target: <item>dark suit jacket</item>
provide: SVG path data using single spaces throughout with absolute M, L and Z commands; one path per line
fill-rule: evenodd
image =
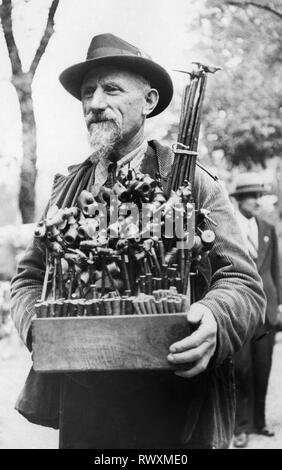
M 282 303 L 282 294 L 280 273 L 279 264 L 279 254 L 277 237 L 275 227 L 264 220 L 257 217 L 259 243 L 258 250 L 258 258 L 256 262 L 258 270 L 263 282 L 263 285 L 267 300 L 266 317 L 271 326 L 275 326 L 277 322 L 277 306 Z

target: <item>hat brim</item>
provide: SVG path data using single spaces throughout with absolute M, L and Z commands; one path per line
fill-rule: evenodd
M 229 194 L 230 196 L 235 197 L 239 195 L 256 193 L 267 194 L 268 192 L 266 188 L 263 188 L 259 186 L 251 186 L 253 187 L 248 187 L 240 189 L 237 190 Z
M 66 69 L 60 74 L 59 79 L 64 88 L 77 99 L 81 100 L 81 88 L 83 80 L 86 74 L 97 66 L 104 65 L 122 66 L 126 69 L 139 74 L 148 80 L 152 88 L 156 88 L 159 93 L 159 100 L 156 108 L 146 117 L 152 117 L 161 113 L 169 104 L 173 95 L 173 83 L 168 73 L 163 67 L 149 59 L 142 57 L 125 55 L 121 56 L 108 56 L 91 59 L 74 65 Z

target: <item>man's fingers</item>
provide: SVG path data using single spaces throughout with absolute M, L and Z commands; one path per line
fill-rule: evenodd
M 195 307 L 192 312 L 192 319 L 198 321 L 201 316 L 198 328 L 190 336 L 186 337 L 182 340 L 175 343 L 170 346 L 167 358 L 170 363 L 177 365 L 188 363 L 193 366 L 188 370 L 180 370 L 175 372 L 175 374 L 185 378 L 192 377 L 202 372 L 206 369 L 209 362 L 215 351 L 217 342 L 217 323 L 213 315 L 209 309 L 198 303 L 198 307 L 195 303 Z
M 209 358 L 205 357 L 199 361 L 190 369 L 186 371 L 175 371 L 175 375 L 185 378 L 191 378 L 205 371 L 208 365 L 210 357 Z
M 169 352 L 174 354 L 175 353 L 179 353 L 184 351 L 188 349 L 193 349 L 199 347 L 203 342 L 207 340 L 207 333 L 204 328 L 203 332 L 200 326 L 198 330 L 197 330 L 189 336 L 185 337 L 184 339 L 172 344 L 169 349 Z
M 217 325 L 214 317 L 210 318 L 206 319 L 203 319 L 198 329 L 189 336 L 185 337 L 184 339 L 172 344 L 169 349 L 169 353 L 179 353 L 188 349 L 196 348 L 206 341 L 212 340 L 216 334 L 217 329 Z
M 183 364 L 183 363 L 199 361 L 208 351 L 211 347 L 211 345 L 207 342 L 205 342 L 196 348 L 183 351 L 183 352 L 172 354 L 171 352 L 167 357 L 168 361 L 175 364 Z

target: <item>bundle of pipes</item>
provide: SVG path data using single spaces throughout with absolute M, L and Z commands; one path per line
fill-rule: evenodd
M 198 139 L 199 135 L 201 115 L 207 79 L 207 73 L 214 73 L 220 68 L 206 65 L 197 62 L 193 62 L 198 68 L 190 72 L 179 70 L 176 71 L 190 75 L 190 82 L 185 86 L 183 94 L 178 136 L 178 142 L 174 147 L 175 157 L 172 170 L 172 177 L 170 185 L 170 190 L 177 191 L 181 186 L 189 184 L 193 188 L 197 153 Z
M 194 183 L 197 154 L 198 140 L 200 127 L 201 115 L 206 87 L 208 73 L 214 73 L 220 68 L 194 62 L 197 68 L 191 72 L 177 71 L 190 75 L 190 81 L 184 88 L 179 126 L 178 141 L 173 147 L 175 156 L 172 168 L 172 173 L 169 188 L 169 193 L 174 194 L 180 198 L 183 206 L 183 210 L 186 214 L 186 226 L 184 226 L 182 242 L 180 249 L 180 277 L 183 279 L 182 292 L 190 296 L 192 303 L 195 299 L 195 291 L 192 279 L 190 283 L 191 268 L 193 260 L 193 253 L 198 252 L 200 260 L 200 251 L 208 251 L 212 246 L 214 242 L 214 233 L 210 230 L 204 230 L 204 219 L 209 216 L 201 209 L 196 212 L 192 192 Z M 190 233 L 190 238 L 185 237 L 185 233 Z
M 93 316 L 111 315 L 129 315 L 133 314 L 133 297 L 122 297 L 116 296 L 114 297 L 110 297 L 91 299 L 62 299 L 42 301 L 35 304 L 35 310 L 38 318 L 61 317 Z
M 162 289 L 154 291 L 152 295 L 149 295 L 141 293 L 136 296 L 117 296 L 114 291 L 106 295 L 108 296 L 91 299 L 83 299 L 79 298 L 50 300 L 39 302 L 35 304 L 36 313 L 38 318 L 65 317 L 113 315 L 130 315 L 135 314 L 139 315 L 158 314 L 170 314 L 183 312 L 187 311 L 188 303 L 187 297 L 182 294 L 178 294 L 175 288 L 166 290 Z
M 120 174 L 119 179 L 110 194 L 117 197 L 119 211 L 125 215 L 119 216 L 116 222 L 107 227 L 107 216 L 111 209 L 103 188 L 95 199 L 89 191 L 82 191 L 78 199 L 77 206 L 63 209 L 53 206 L 49 210 L 45 219 L 37 225 L 34 236 L 39 237 L 46 249 L 46 270 L 41 300 L 45 301 L 51 290 L 53 300 L 65 297 L 70 300 L 77 290 L 81 297 L 86 297 L 91 287 L 97 282 L 103 296 L 108 288 L 107 284 L 119 294 L 118 287 L 114 277 L 121 273 L 127 295 L 134 291 L 135 287 L 129 268 L 128 258 L 132 258 L 137 262 L 138 254 L 144 252 L 143 260 L 139 263 L 145 273 L 146 263 L 151 265 L 151 272 L 161 276 L 159 263 L 154 248 L 151 243 L 147 244 L 146 252 L 140 234 L 143 227 L 141 217 L 137 223 L 131 215 L 127 215 L 128 209 L 127 203 L 135 203 L 138 209 L 143 202 L 148 203 L 150 214 L 167 200 L 158 180 L 154 180 L 149 176 L 129 170 L 127 174 Z

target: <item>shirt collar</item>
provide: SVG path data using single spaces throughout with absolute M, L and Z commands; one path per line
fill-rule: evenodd
M 143 142 L 135 149 L 117 161 L 117 169 L 119 170 L 128 164 L 132 169 L 133 169 L 140 164 L 139 163 L 143 157 L 146 152 L 148 145 L 148 143 L 145 138 L 144 138 Z
M 246 217 L 238 210 L 238 216 L 244 224 L 248 225 L 256 223 L 256 221 L 255 217 L 252 217 L 249 219 Z
M 140 165 L 142 159 L 146 152 L 148 147 L 148 141 L 144 138 L 143 142 L 139 146 L 117 161 L 117 168 L 118 170 L 122 168 L 127 164 L 133 169 L 138 169 Z M 81 166 L 90 164 L 91 165 L 99 163 L 101 167 L 108 168 L 110 161 L 102 159 L 96 162 L 91 159 L 90 155 L 83 163 L 75 164 L 68 167 L 68 172 L 71 173 L 76 172 Z

